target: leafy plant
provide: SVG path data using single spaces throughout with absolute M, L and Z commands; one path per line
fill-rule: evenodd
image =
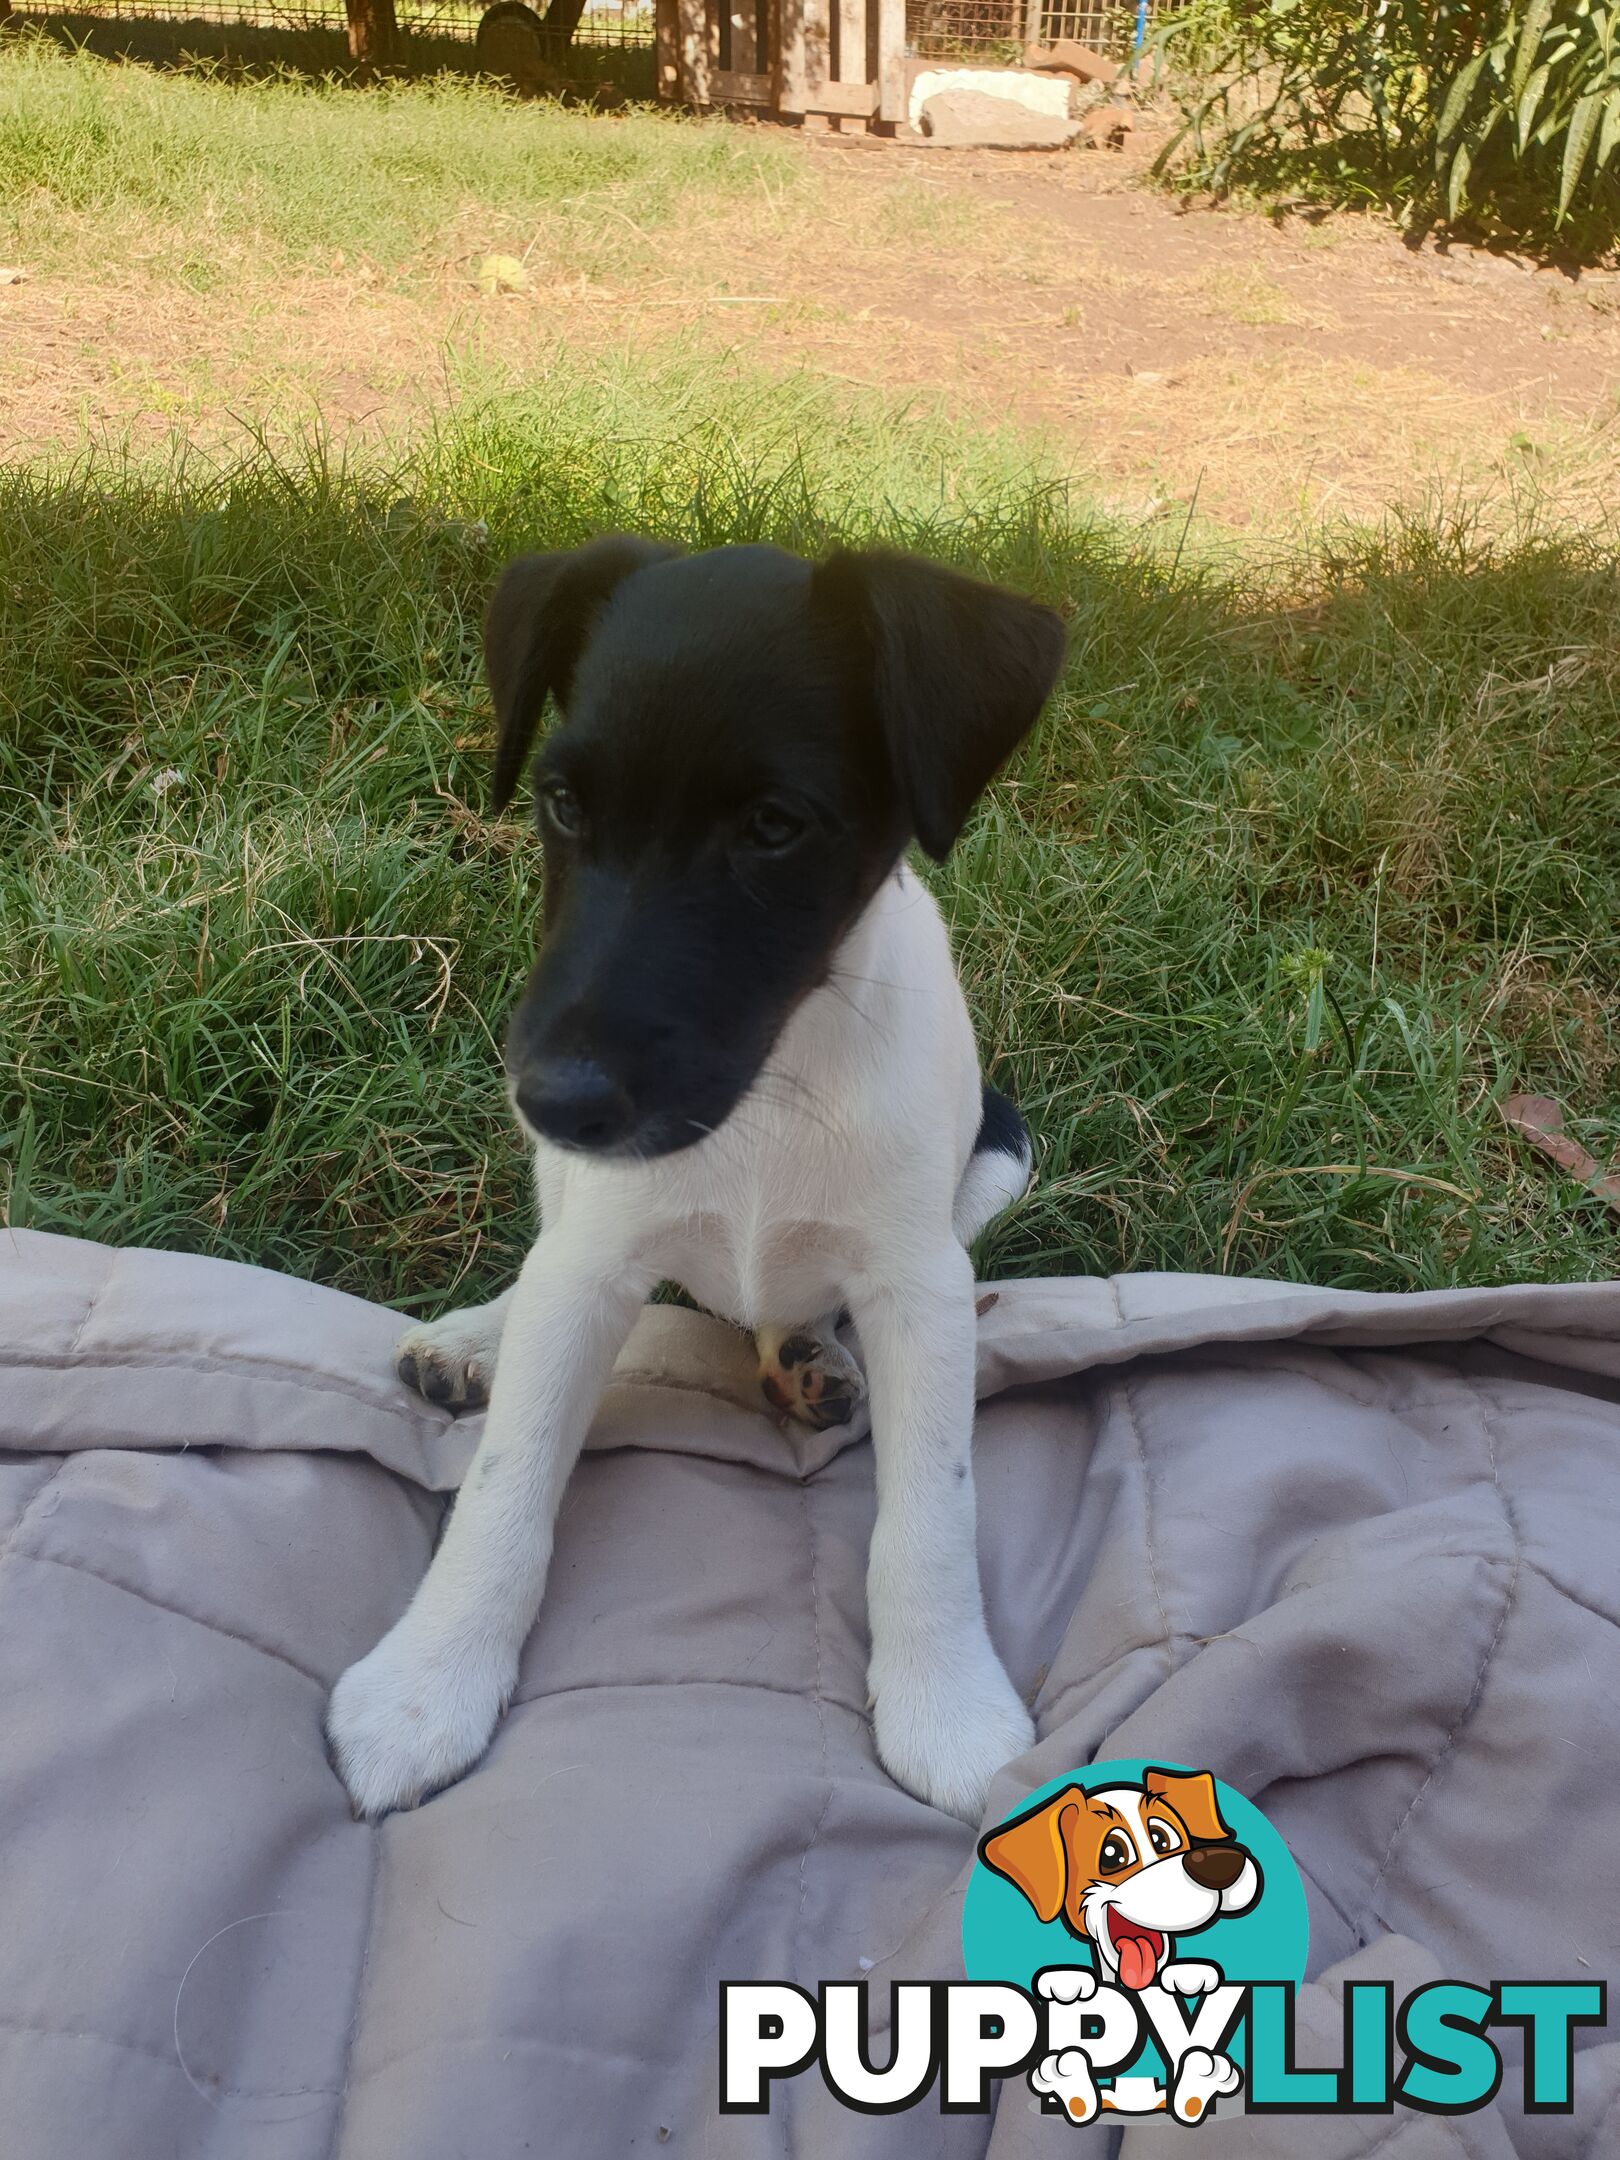
M 1439 107 L 1435 145 L 1436 172 L 1448 214 L 1455 217 L 1489 189 L 1493 175 L 1485 160 L 1494 150 L 1496 168 L 1507 167 L 1543 195 L 1556 187 L 1554 221 L 1563 225 L 1577 205 L 1597 196 L 1620 141 L 1620 8 L 1588 0 L 1560 6 L 1557 0 L 1530 0 L 1528 5 L 1502 8 L 1496 35 L 1451 77 Z
M 1340 202 L 1380 200 L 1413 222 L 1443 217 L 1541 238 L 1578 224 L 1590 245 L 1612 244 L 1620 217 L 1620 0 L 1220 0 L 1198 0 L 1165 18 L 1158 40 L 1160 61 L 1178 90 L 1185 124 L 1159 159 L 1158 169 L 1221 194 L 1244 188 Z

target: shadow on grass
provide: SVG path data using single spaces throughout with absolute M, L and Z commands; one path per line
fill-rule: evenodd
M 69 474 L 11 469 L 0 480 L 0 1034 L 12 1047 L 0 1086 L 6 1208 L 13 1223 L 252 1258 L 412 1308 L 488 1292 L 512 1272 L 529 1224 L 524 1167 L 505 1115 L 495 1043 L 533 944 L 539 861 L 525 825 L 486 813 L 490 731 L 476 661 L 481 602 L 507 554 L 628 526 L 699 546 L 763 538 L 807 552 L 880 538 L 952 558 L 1055 600 L 1071 622 L 1071 665 L 1053 710 L 937 878 L 988 1064 L 1025 1104 L 1041 1148 L 1037 1188 L 990 1236 L 990 1272 L 1228 1269 L 1386 1289 L 1612 1272 L 1614 1218 L 1510 1141 L 1493 1106 L 1514 1085 L 1556 1094 L 1600 1160 L 1620 1142 L 1620 828 L 1612 814 L 1618 580 L 1611 547 L 1532 535 L 1505 547 L 1440 514 L 1345 537 L 1271 576 L 1164 562 L 1047 486 L 971 486 L 892 435 L 844 445 L 865 480 L 725 420 L 639 441 L 586 405 L 473 415 L 389 472 L 259 457 L 229 471 L 87 463 Z
M 109 59 L 180 72 L 204 72 L 213 80 L 262 79 L 291 74 L 367 87 L 350 57 L 342 29 L 271 28 L 185 18 L 183 0 L 177 0 L 174 16 L 133 20 L 65 11 L 9 18 L 14 29 L 30 26 L 66 46 Z M 610 87 L 629 100 L 652 102 L 656 94 L 655 62 L 651 45 L 597 45 L 581 42 L 570 45 L 560 63 L 566 94 L 588 100 L 596 90 Z M 481 73 L 471 38 L 402 30 L 399 63 L 393 74 L 416 79 L 447 75 L 478 77 Z

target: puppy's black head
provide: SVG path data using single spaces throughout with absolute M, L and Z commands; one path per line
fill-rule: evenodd
M 534 779 L 546 867 L 543 934 L 538 960 L 510 1024 L 506 1056 L 515 1099 L 529 1126 L 559 1145 L 604 1154 L 652 1156 L 690 1145 L 720 1125 L 756 1077 L 794 1006 L 827 975 L 836 947 L 913 837 L 941 860 L 980 791 L 1034 721 L 1062 663 L 1063 627 L 1051 610 L 933 565 L 896 555 L 842 553 L 816 568 L 768 546 L 731 547 L 685 558 L 651 542 L 621 537 L 512 563 L 501 578 L 485 626 L 486 662 L 499 725 L 496 807 L 511 799 L 548 693 L 563 715 L 535 762 Z

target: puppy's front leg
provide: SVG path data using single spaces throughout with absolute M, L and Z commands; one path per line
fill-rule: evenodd
M 877 1472 L 878 1509 L 869 1558 L 870 1679 L 878 1753 L 896 1780 L 935 1805 L 972 1822 L 979 1819 L 994 1771 L 1032 1744 L 1034 1724 L 992 1648 L 985 1621 L 977 1562 L 971 1457 L 976 1335 L 973 1274 L 966 1252 L 954 1243 L 889 1281 L 852 1290 L 850 1302 L 865 1354 Z
M 377 1647 L 339 1679 L 328 1709 L 326 1729 L 334 1760 L 359 1814 L 371 1818 L 414 1803 L 459 1777 L 483 1754 L 516 1680 L 520 1650 L 537 1614 L 550 1558 L 556 1512 L 608 1374 L 651 1285 L 631 1268 L 604 1269 L 600 1252 L 587 1255 L 580 1239 L 547 1233 L 531 1250 L 510 1296 L 484 1433 L 436 1555 L 406 1613 Z

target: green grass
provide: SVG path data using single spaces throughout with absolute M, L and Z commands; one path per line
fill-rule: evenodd
M 1612 1273 L 1616 1218 L 1505 1137 L 1494 1101 L 1520 1083 L 1558 1094 L 1598 1156 L 1620 1143 L 1620 823 L 1614 815 L 1620 604 L 1613 545 L 1569 537 L 1492 543 L 1443 510 L 1260 571 L 1150 554 L 1011 464 L 1005 444 L 952 437 L 800 387 L 734 384 L 696 362 L 685 381 L 601 383 L 464 416 L 389 470 L 260 456 L 229 470 L 87 461 L 0 472 L 0 1184 L 11 1223 L 248 1257 L 414 1308 L 492 1289 L 515 1265 L 529 1222 L 523 1162 L 504 1113 L 496 1041 L 530 952 L 538 896 L 535 853 L 520 822 L 487 820 L 488 718 L 477 677 L 476 621 L 504 555 L 623 524 L 699 545 L 764 536 L 804 550 L 881 535 L 1005 577 L 1068 610 L 1073 657 L 1050 718 L 939 878 L 988 1060 L 1037 1128 L 1041 1183 L 989 1240 L 992 1271 L 1227 1268 L 1378 1289 Z
M 541 230 L 580 257 L 583 242 L 669 223 L 694 199 L 777 195 L 794 184 L 796 161 L 766 133 L 711 126 L 648 110 L 601 116 L 515 102 L 494 84 L 448 75 L 356 92 L 331 79 L 230 80 L 113 65 L 25 32 L 0 45 L 0 260 L 84 272 L 127 262 L 178 268 L 195 284 L 228 278 L 236 266 L 329 266 L 337 255 L 394 270 L 420 256 L 524 245 Z

